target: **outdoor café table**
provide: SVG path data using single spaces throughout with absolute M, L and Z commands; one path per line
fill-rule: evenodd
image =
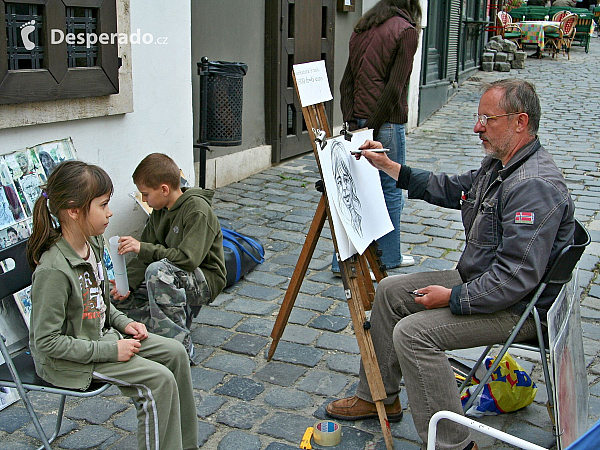
M 522 37 L 521 42 L 524 44 L 528 43 L 538 45 L 541 50 L 543 50 L 545 45 L 545 29 L 550 28 L 551 31 L 558 31 L 561 22 L 547 21 L 523 21 L 518 23 L 521 29 Z

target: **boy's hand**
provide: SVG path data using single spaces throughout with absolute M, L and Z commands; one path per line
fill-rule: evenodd
M 109 280 L 112 286 L 110 292 L 110 294 L 115 301 L 121 301 L 129 297 L 131 291 L 129 291 L 124 295 L 120 295 L 117 290 L 115 282 L 115 280 Z
M 148 337 L 148 332 L 145 325 L 141 323 L 137 322 L 131 322 L 125 327 L 124 332 L 130 335 L 135 339 L 141 341 Z
M 122 255 L 127 253 L 132 252 L 139 254 L 140 250 L 140 242 L 136 239 L 130 236 L 122 236 L 119 240 L 118 254 Z
M 140 342 L 135 339 L 122 339 L 117 341 L 118 351 L 118 362 L 124 362 L 129 361 L 134 354 L 138 353 L 141 346 Z

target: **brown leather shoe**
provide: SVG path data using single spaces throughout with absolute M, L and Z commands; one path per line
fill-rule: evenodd
M 357 420 L 371 418 L 378 418 L 377 408 L 375 404 L 361 399 L 355 396 L 334 401 L 327 405 L 326 410 L 327 414 L 332 417 L 343 420 Z M 393 403 L 385 406 L 387 417 L 389 422 L 397 422 L 401 420 L 403 413 L 398 396 Z

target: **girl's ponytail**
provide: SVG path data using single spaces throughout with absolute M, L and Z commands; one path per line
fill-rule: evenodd
M 34 204 L 33 215 L 33 230 L 28 240 L 27 249 L 27 258 L 30 266 L 34 271 L 39 262 L 39 260 L 43 252 L 45 251 L 60 238 L 60 226 L 57 226 L 50 212 L 48 204 L 48 193 L 44 190 Z

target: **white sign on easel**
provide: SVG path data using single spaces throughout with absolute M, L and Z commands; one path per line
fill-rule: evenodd
M 316 104 L 325 102 L 333 99 L 329 86 L 327 74 L 325 65 L 325 61 L 321 60 L 301 64 L 297 64 L 293 66 L 294 73 L 301 105 L 305 107 Z

